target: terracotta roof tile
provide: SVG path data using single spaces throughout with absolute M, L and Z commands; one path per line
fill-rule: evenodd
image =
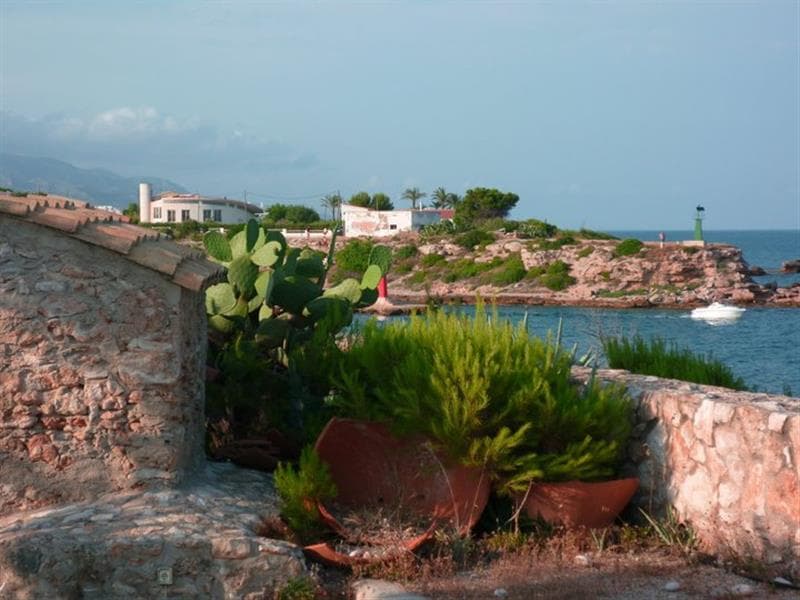
M 131 261 L 171 277 L 174 283 L 182 287 L 198 291 L 221 276 L 224 271 L 223 267 L 206 259 L 203 252 L 173 242 L 163 238 L 156 231 L 130 224 L 126 216 L 94 208 L 89 203 L 59 196 L 30 194 L 26 196 L 16 196 L 6 193 L 0 193 L 0 216 L 6 215 L 60 231 L 75 238 L 122 254 Z

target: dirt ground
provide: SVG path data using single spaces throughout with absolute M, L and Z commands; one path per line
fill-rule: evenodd
M 508 600 L 598 598 L 629 600 L 704 598 L 719 599 L 748 597 L 752 598 L 799 599 L 800 589 L 784 587 L 736 574 L 734 570 L 742 570 L 740 565 L 719 566 L 709 557 L 683 555 L 669 548 L 656 547 L 622 552 L 617 549 L 576 553 L 568 550 L 560 554 L 549 551 L 517 550 L 489 558 L 484 557 L 460 567 L 448 556 L 430 556 L 422 559 L 410 557 L 405 561 L 350 573 L 329 569 L 318 569 L 317 577 L 322 586 L 319 598 L 350 598 L 352 582 L 364 577 L 386 579 L 400 583 L 408 591 L 436 600 L 463 600 L 504 598 Z M 759 578 L 771 580 L 775 573 L 758 573 Z

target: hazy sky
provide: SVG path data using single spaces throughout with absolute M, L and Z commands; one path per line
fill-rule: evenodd
M 317 195 L 337 189 L 346 197 L 359 190 L 387 192 L 400 208 L 402 189 L 415 185 L 428 192 L 439 185 L 459 193 L 472 186 L 497 187 L 520 195 L 514 218 L 540 217 L 563 227 L 689 229 L 696 203 L 706 206 L 707 229 L 800 228 L 800 1 L 794 0 L 675 2 L 340 2 L 192 1 L 180 2 L 0 0 L 0 151 L 54 157 L 85 167 L 105 167 L 125 175 L 148 174 L 172 179 L 195 191 L 263 201 L 297 197 L 318 208 Z

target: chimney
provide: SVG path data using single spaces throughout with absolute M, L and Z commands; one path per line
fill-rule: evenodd
M 139 214 L 140 222 L 145 223 L 151 223 L 151 210 L 150 206 L 151 202 L 151 188 L 149 183 L 143 183 L 145 182 L 139 184 Z

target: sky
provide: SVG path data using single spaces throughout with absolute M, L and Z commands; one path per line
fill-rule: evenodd
M 168 178 L 195 192 L 246 199 L 259 203 L 302 203 L 320 209 L 320 195 L 338 190 L 345 198 L 360 190 L 388 193 L 400 209 L 402 190 L 414 186 L 428 193 L 439 186 L 460 194 L 472 187 L 494 187 L 520 195 L 511 217 L 544 219 L 565 228 L 622 229 L 689 229 L 698 203 L 706 207 L 706 229 L 800 228 L 800 0 L 644 2 L 443 2 L 160 1 L 0 0 L 0 151 L 60 159 L 82 167 L 103 167 L 127 176 L 149 175 Z

